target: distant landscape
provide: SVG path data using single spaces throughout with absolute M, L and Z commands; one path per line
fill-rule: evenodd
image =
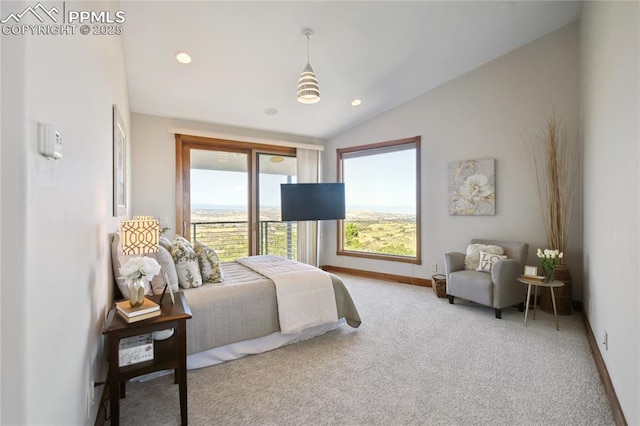
M 416 223 L 414 214 L 398 213 L 364 209 L 348 210 L 345 222 L 345 250 L 409 256 L 416 256 Z M 248 254 L 248 214 L 237 206 L 217 206 L 213 208 L 193 208 L 191 218 L 193 238 L 215 248 L 223 261 L 229 261 Z M 280 208 L 263 208 L 260 213 L 261 229 L 259 235 L 262 252 L 295 258 L 296 223 L 280 222 Z M 203 224 L 207 222 L 217 222 L 214 224 Z

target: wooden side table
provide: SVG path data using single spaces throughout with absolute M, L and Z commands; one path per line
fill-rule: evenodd
M 547 282 L 529 278 L 526 276 L 521 276 L 516 279 L 520 282 L 528 285 L 525 313 L 524 325 L 526 326 L 531 292 L 531 287 L 535 285 L 534 296 L 534 321 L 535 318 L 538 290 L 541 287 L 549 288 L 553 304 L 553 307 L 557 330 L 559 330 L 559 326 L 556 302 L 554 291 L 554 288 L 564 287 L 564 282 L 554 280 Z
M 187 425 L 187 380 L 186 357 L 186 320 L 192 317 L 190 309 L 183 295 L 180 291 L 175 298 L 175 304 L 171 304 L 170 298 L 165 298 L 161 306 L 161 315 L 153 318 L 129 324 L 116 313 L 115 303 L 110 310 L 103 328 L 103 333 L 107 339 L 108 354 L 107 358 L 109 365 L 108 379 L 110 394 L 110 407 L 111 425 L 119 425 L 120 399 L 125 393 L 125 381 L 131 378 L 156 371 L 174 369 L 175 382 L 179 384 L 179 394 L 182 425 Z M 171 328 L 175 330 L 173 335 L 165 340 L 154 341 L 154 359 L 122 367 L 119 366 L 119 341 L 123 338 Z M 156 303 L 159 301 L 159 296 L 150 296 Z

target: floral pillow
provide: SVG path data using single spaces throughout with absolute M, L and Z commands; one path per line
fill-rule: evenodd
M 219 258 L 215 250 L 207 246 L 200 242 L 195 242 L 195 250 L 198 260 L 202 277 L 203 283 L 217 283 L 223 281 L 224 277 Z
M 465 270 L 477 270 L 480 260 L 480 251 L 482 251 L 493 254 L 501 255 L 505 254 L 503 248 L 498 246 L 493 245 L 477 244 L 470 244 L 467 248 L 465 259 Z
M 171 250 L 171 254 L 175 263 L 178 280 L 180 286 L 186 289 L 193 287 L 200 287 L 202 284 L 202 279 L 199 267 L 197 256 L 189 241 L 180 236 L 176 235 L 172 243 Z
M 476 270 L 480 271 L 491 272 L 494 263 L 503 260 L 507 259 L 507 255 L 500 255 L 494 254 L 484 251 L 480 251 L 479 265 Z

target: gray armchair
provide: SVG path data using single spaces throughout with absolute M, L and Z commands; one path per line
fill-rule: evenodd
M 445 271 L 447 279 L 446 287 L 449 303 L 453 304 L 455 296 L 494 308 L 496 318 L 500 319 L 503 308 L 518 304 L 522 307 L 524 288 L 515 278 L 523 274 L 524 265 L 528 254 L 528 243 L 523 243 L 492 240 L 473 239 L 470 244 L 490 244 L 502 247 L 508 258 L 494 263 L 491 272 L 465 270 L 465 253 L 455 252 L 444 252 Z

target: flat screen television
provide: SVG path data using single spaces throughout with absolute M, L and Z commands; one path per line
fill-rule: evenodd
M 345 188 L 344 183 L 302 183 L 300 184 L 281 184 L 281 221 L 330 220 L 345 219 Z

